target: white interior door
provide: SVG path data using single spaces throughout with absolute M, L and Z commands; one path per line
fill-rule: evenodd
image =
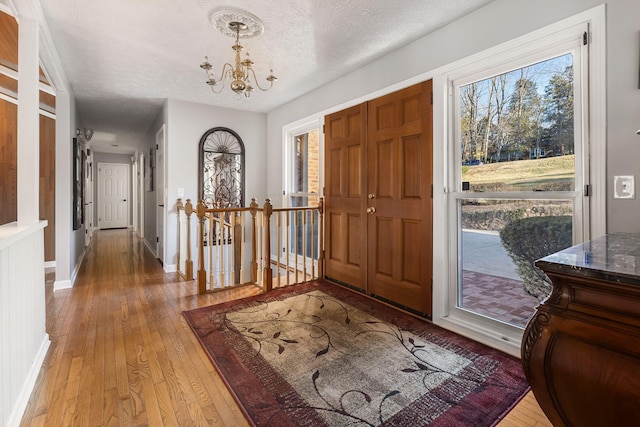
M 164 261 L 164 234 L 165 212 L 165 184 L 164 161 L 165 137 L 165 127 L 164 123 L 156 135 L 156 187 L 157 209 L 157 241 L 156 256 L 160 261 Z
M 102 229 L 115 228 L 125 228 L 128 226 L 129 198 L 129 172 L 130 166 L 127 164 L 98 163 L 98 228 Z

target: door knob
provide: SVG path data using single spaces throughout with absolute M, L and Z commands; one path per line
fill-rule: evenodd
M 128 200 L 124 199 L 121 201 L 125 202 Z
M 375 207 L 368 207 L 366 211 L 368 214 L 372 214 L 376 212 L 376 211 Z
M 375 194 L 374 193 L 370 193 L 369 195 L 368 193 L 368 197 L 369 199 L 373 199 L 375 198 Z

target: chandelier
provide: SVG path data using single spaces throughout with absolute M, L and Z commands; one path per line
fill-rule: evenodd
M 224 64 L 219 78 L 215 78 L 213 67 L 206 56 L 204 61 L 200 66 L 205 72 L 207 76 L 207 83 L 213 92 L 217 94 L 221 93 L 228 80 L 232 91 L 239 95 L 243 94 L 248 98 L 256 87 L 263 91 L 267 91 L 272 88 L 274 82 L 277 78 L 271 69 L 265 81 L 269 82 L 268 87 L 262 87 L 258 81 L 253 67 L 254 63 L 249 57 L 248 51 L 245 59 L 241 60 L 241 53 L 244 48 L 239 42 L 241 32 L 245 32 L 250 28 L 247 24 L 239 20 L 234 20 L 227 23 L 227 29 L 231 31 L 224 34 L 229 35 L 235 33 L 235 44 L 231 47 L 235 52 L 235 60 L 234 65 L 227 63 Z

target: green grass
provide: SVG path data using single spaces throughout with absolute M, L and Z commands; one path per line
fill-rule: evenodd
M 568 155 L 549 158 L 496 163 L 466 167 L 462 167 L 462 181 L 468 181 L 473 184 L 494 184 L 498 183 L 503 184 L 507 183 L 516 186 L 522 185 L 529 186 L 538 184 L 543 185 L 548 185 L 549 183 L 568 182 L 573 182 L 575 168 L 574 164 L 575 160 L 575 155 Z

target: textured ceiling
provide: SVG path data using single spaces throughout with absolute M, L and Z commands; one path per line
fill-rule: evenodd
M 287 0 L 265 1 L 237 0 L 225 3 L 215 0 L 40 0 L 65 72 L 75 95 L 81 124 L 96 131 L 91 143 L 96 151 L 132 152 L 159 112 L 165 99 L 170 98 L 250 111 L 267 112 L 313 89 L 348 73 L 494 0 Z M 241 41 L 251 54 L 259 79 L 264 79 L 271 67 L 279 78 L 272 90 L 265 93 L 254 92 L 250 99 L 240 99 L 227 89 L 220 95 L 213 95 L 206 85 L 204 72 L 198 67 L 206 53 L 216 69 L 233 58 L 232 39 L 219 33 L 208 20 L 212 12 L 231 8 L 240 9 L 258 16 L 264 23 L 265 33 L 258 38 Z

